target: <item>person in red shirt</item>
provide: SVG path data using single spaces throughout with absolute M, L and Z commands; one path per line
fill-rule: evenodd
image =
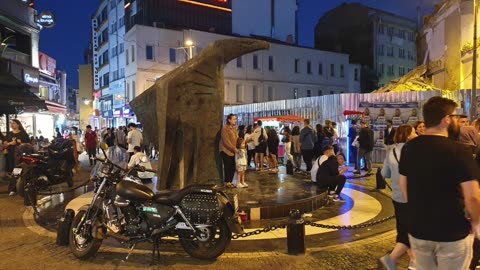
M 96 160 L 94 158 L 96 157 L 96 153 L 97 141 L 98 140 L 96 132 L 92 130 L 91 126 L 87 124 L 86 129 L 86 130 L 84 134 L 84 141 L 85 147 L 89 157 L 90 164 L 91 166 L 95 164 L 96 164 Z

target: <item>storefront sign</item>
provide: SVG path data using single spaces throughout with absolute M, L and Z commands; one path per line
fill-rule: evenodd
M 39 17 L 38 15 L 37 23 L 46 28 L 52 28 L 55 24 L 55 16 L 49 11 L 45 11 L 41 13 L 40 13 Z
M 55 76 L 56 62 L 57 61 L 53 58 L 41 52 L 39 52 L 40 70 L 41 72 L 53 77 Z
M 123 107 L 122 113 L 124 117 L 129 117 L 133 116 L 134 112 L 133 114 L 133 111 L 129 105 L 127 105 Z
M 38 71 L 27 69 L 23 69 L 23 81 L 29 85 L 33 87 L 38 88 L 39 86 L 39 75 Z
M 113 116 L 116 117 L 121 117 L 122 115 L 122 110 L 120 109 L 115 109 L 113 112 Z
M 98 35 L 97 31 L 98 23 L 97 19 L 92 19 L 92 34 L 93 54 L 93 73 L 94 89 L 97 90 L 100 88 L 99 79 L 98 69 L 99 67 L 99 55 L 97 50 L 98 48 Z

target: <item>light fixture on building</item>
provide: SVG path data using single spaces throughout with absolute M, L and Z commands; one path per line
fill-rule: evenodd
M 194 44 L 192 40 L 191 39 L 187 39 L 185 42 L 185 45 L 188 49 L 188 53 L 189 59 L 192 59 L 193 57 L 193 50 Z
M 85 105 L 89 105 L 91 101 L 91 100 L 86 98 L 82 98 L 82 100 Z

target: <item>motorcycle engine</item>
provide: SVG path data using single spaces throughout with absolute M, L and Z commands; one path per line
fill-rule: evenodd
M 122 212 L 124 215 L 126 224 L 125 225 L 125 229 L 127 233 L 129 236 L 133 236 L 146 233 L 149 229 L 149 227 L 145 220 L 140 213 L 141 213 L 141 206 L 139 206 L 129 205 L 129 206 L 121 208 Z
M 153 228 L 156 228 L 163 225 L 173 214 L 174 213 L 174 209 L 172 207 L 165 205 L 149 202 L 150 203 L 145 203 L 142 208 L 143 213 L 146 215 L 149 226 Z
M 35 184 L 39 186 L 46 185 L 48 184 L 48 177 L 44 175 L 40 175 L 42 176 L 37 177 L 35 181 Z

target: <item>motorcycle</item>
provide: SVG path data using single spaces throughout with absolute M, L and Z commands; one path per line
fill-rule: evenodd
M 100 163 L 93 179 L 95 185 L 93 198 L 90 204 L 81 208 L 74 217 L 69 235 L 69 246 L 74 256 L 82 260 L 88 259 L 95 256 L 104 239 L 112 237 L 124 244 L 128 244 L 130 248 L 126 261 L 137 243 L 148 242 L 153 244 L 152 259 L 160 254 L 158 245 L 163 237 L 178 237 L 180 243 L 183 248 L 190 256 L 201 259 L 213 259 L 223 254 L 232 237 L 232 233 L 241 234 L 243 230 L 240 219 L 237 215 L 238 201 L 230 202 L 229 197 L 219 189 L 211 185 L 193 185 L 177 191 L 162 191 L 156 194 L 149 188 L 141 183 L 140 179 L 135 176 L 135 172 L 156 172 L 137 165 L 130 169 L 125 169 L 113 163 L 107 158 L 103 159 L 97 158 Z M 105 146 L 101 146 L 105 155 Z
M 75 163 L 73 152 L 72 143 L 67 140 L 60 140 L 53 143 L 47 148 L 48 156 L 45 156 L 37 154 L 24 154 L 18 158 L 18 163 L 19 163 L 13 171 L 13 175 L 16 179 L 16 186 L 17 192 L 21 197 L 25 197 L 25 191 L 27 187 L 33 187 L 38 191 L 46 189 L 51 186 L 65 182 L 67 183 L 68 187 L 73 187 L 73 170 Z

